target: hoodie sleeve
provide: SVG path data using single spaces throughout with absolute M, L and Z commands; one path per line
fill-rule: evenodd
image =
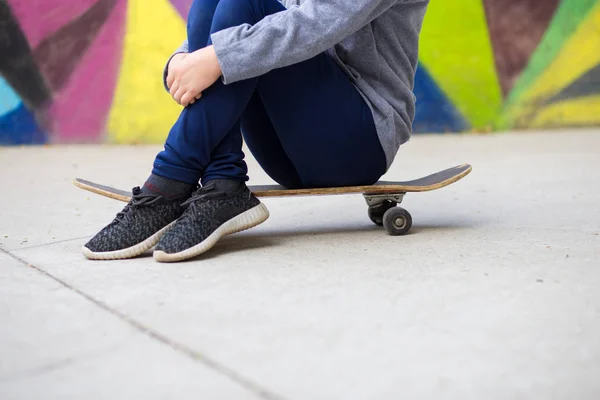
M 272 70 L 294 64 L 311 58 L 332 47 L 373 20 L 399 2 L 401 0 L 306 0 L 297 5 L 297 0 L 284 0 L 283 3 L 290 6 L 287 10 L 267 16 L 254 25 L 245 24 L 213 33 L 211 37 L 223 74 L 223 81 L 227 84 L 262 75 Z
M 180 47 L 176 49 L 174 53 L 170 56 L 164 68 L 163 73 L 163 84 L 166 90 L 169 91 L 169 89 L 167 85 L 168 67 L 171 60 L 176 54 L 183 53 L 187 53 L 189 49 L 187 38 Z

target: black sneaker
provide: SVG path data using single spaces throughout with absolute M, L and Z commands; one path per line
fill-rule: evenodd
M 170 200 L 156 194 L 144 193 L 137 187 L 132 190 L 133 195 L 131 200 L 109 225 L 104 228 L 82 247 L 82 252 L 87 258 L 98 260 L 109 260 L 131 258 L 142 254 L 154 246 L 177 218 L 181 216 L 185 209 L 182 204 L 188 197 Z
M 251 228 L 265 221 L 269 216 L 268 210 L 247 187 L 244 182 L 238 181 L 214 180 L 198 190 L 183 204 L 189 206 L 183 215 L 159 241 L 154 252 L 154 259 L 160 262 L 173 262 L 180 261 L 197 256 L 212 248 L 221 237 Z

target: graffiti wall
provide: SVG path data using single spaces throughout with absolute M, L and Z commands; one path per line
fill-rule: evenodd
M 164 92 L 161 80 L 163 63 L 185 36 L 185 19 L 192 0 L 0 0 L 0 144 L 20 144 L 98 142 L 134 143 L 163 141 L 181 109 Z M 465 0 L 454 2 L 432 0 L 424 25 L 421 41 L 421 59 L 414 90 L 418 100 L 415 132 L 455 132 L 600 124 L 600 3 L 596 0 Z
M 600 2 L 596 0 L 462 0 L 454 2 L 432 1 L 424 25 L 421 41 L 421 62 L 415 89 L 418 99 L 416 131 L 448 131 L 538 128 L 566 126 L 600 125 Z
M 165 94 L 161 79 L 164 62 L 185 36 L 186 26 L 184 18 L 192 0 L 0 0 L 0 19 L 8 22 L 0 24 L 0 38 L 9 37 L 8 41 L 0 40 L 0 96 L 0 143 L 83 142 L 116 142 L 123 143 L 154 142 L 163 140 L 181 109 Z

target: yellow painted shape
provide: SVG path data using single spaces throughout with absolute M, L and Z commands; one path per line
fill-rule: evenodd
M 186 25 L 168 0 L 128 0 L 126 35 L 124 41 L 123 59 L 111 111 L 108 120 L 109 141 L 120 143 L 163 142 L 180 113 L 182 108 L 172 100 L 164 88 L 162 80 L 163 69 L 169 57 L 186 37 Z
M 524 95 L 522 100 L 526 102 L 547 98 L 559 92 L 588 70 L 600 63 L 600 1 L 590 12 L 573 35 L 565 44 L 557 57 L 551 65 L 541 74 L 539 78 Z
M 600 95 L 593 95 L 595 96 L 582 97 L 564 101 L 559 103 L 549 105 L 541 110 L 538 110 L 537 114 L 530 124 L 530 128 L 539 128 L 557 126 L 586 126 L 600 124 Z
M 456 2 L 440 1 L 432 1 L 426 14 L 420 39 L 420 59 L 443 91 L 452 101 L 457 108 L 475 128 L 482 128 L 493 122 L 501 109 L 503 100 L 495 68 L 495 63 L 482 0 L 461 0 Z

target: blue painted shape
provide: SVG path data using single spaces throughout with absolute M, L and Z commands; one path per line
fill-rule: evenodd
M 435 133 L 458 132 L 467 130 L 470 126 L 452 103 L 435 82 L 424 66 L 419 65 L 416 72 L 415 81 L 414 93 L 417 98 L 415 119 L 413 125 L 413 132 L 418 133 Z
M 16 109 L 21 103 L 19 96 L 15 93 L 11 86 L 0 76 L 0 117 Z
M 0 116 L 0 145 L 40 144 L 47 142 L 47 136 L 38 125 L 34 117 L 22 103 L 10 112 Z

